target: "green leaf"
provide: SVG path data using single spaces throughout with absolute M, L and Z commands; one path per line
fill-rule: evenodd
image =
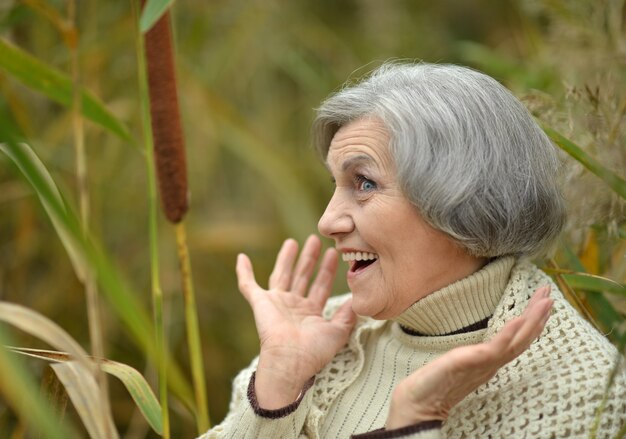
M 64 205 L 57 195 L 58 190 L 44 166 L 32 158 L 34 154 L 26 144 L 18 144 L 14 142 L 0 143 L 0 150 L 8 154 L 32 186 L 42 203 L 47 204 L 46 212 L 58 218 L 61 227 L 76 244 L 76 248 L 80 255 L 97 274 L 97 278 L 103 293 L 115 312 L 124 323 L 137 343 L 152 359 L 156 359 L 156 351 L 153 338 L 154 330 L 149 315 L 138 299 L 139 295 L 127 283 L 118 270 L 97 243 L 91 237 L 83 235 L 77 216 L 69 206 Z M 193 411 L 193 398 L 190 386 L 174 359 L 169 355 L 167 369 L 169 386 L 185 405 Z M 56 230 L 60 237 L 63 233 Z
M 606 292 L 626 296 L 626 287 L 612 280 L 584 273 L 574 274 L 563 274 L 563 276 L 571 287 L 588 291 L 601 293 Z
M 151 388 L 143 376 L 135 369 L 125 364 L 105 359 L 103 359 L 98 363 L 103 371 L 118 378 L 124 385 L 153 430 L 159 434 L 162 434 L 161 412 L 161 408 Z M 36 349 L 13 347 L 8 347 L 11 351 L 33 357 L 55 362 L 66 362 L 71 361 L 71 356 L 64 352 Z
M 172 4 L 173 4 L 174 0 L 148 0 L 145 4 L 143 11 L 140 18 L 140 31 L 144 33 L 150 30 L 157 21 L 165 14 Z
M 40 196 L 40 200 L 69 256 L 76 274 L 81 281 L 85 280 L 86 272 L 88 265 L 81 251 L 75 238 L 66 226 L 63 216 L 61 214 L 66 214 L 65 204 L 58 189 L 49 173 L 41 161 L 30 147 L 24 143 L 14 143 L 14 149 L 9 148 L 7 144 L 0 144 L 0 150 L 9 156 L 16 164 L 25 175 L 27 175 L 24 168 L 24 161 L 18 159 L 15 153 L 17 149 L 25 159 L 41 177 L 47 189 L 48 196 Z M 62 212 L 58 212 L 53 208 L 51 203 L 62 207 Z M 36 184 L 29 178 L 30 184 Z
M 0 38 L 0 67 L 30 88 L 67 107 L 71 106 L 72 101 L 73 83 L 69 77 L 56 69 L 47 65 L 21 49 L 5 40 Z M 94 96 L 86 90 L 81 91 L 82 99 L 81 108 L 84 116 L 125 140 L 130 141 L 131 137 L 126 127 Z
M 152 390 L 144 378 L 136 369 L 124 364 L 106 360 L 102 364 L 102 370 L 107 373 L 116 376 L 125 386 L 138 407 L 154 431 L 160 434 L 162 433 L 161 408 Z
M 563 150 L 580 163 L 591 172 L 600 178 L 619 195 L 626 200 L 626 181 L 605 167 L 587 153 L 579 146 L 559 133 L 552 129 L 544 126 L 543 128 L 547 135 Z
M 600 294 L 586 294 L 585 297 L 587 301 L 595 313 L 599 323 L 604 326 L 604 330 L 612 340 L 615 340 L 615 334 L 613 333 L 613 329 L 618 327 L 623 322 L 623 318 L 604 295 Z M 564 255 L 567 259 L 567 265 L 575 271 L 580 272 L 584 272 L 585 268 L 575 253 L 571 249 L 566 246 L 563 246 Z

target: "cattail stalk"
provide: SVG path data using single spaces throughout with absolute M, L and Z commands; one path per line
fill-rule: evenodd
M 82 114 L 82 101 L 80 69 L 78 50 L 78 30 L 76 24 L 76 0 L 68 0 L 67 6 L 68 26 L 64 35 L 64 40 L 71 53 L 71 74 L 73 83 L 72 98 L 72 121 L 76 160 L 76 174 L 79 198 L 79 205 L 82 231 L 84 238 L 89 234 L 90 206 L 84 136 L 84 130 Z M 102 325 L 100 314 L 100 302 L 94 273 L 90 270 L 84 270 L 81 281 L 85 287 L 89 333 L 92 353 L 97 365 L 94 371 L 100 394 L 101 403 L 104 410 L 110 414 L 110 407 L 107 376 L 100 367 L 100 362 L 105 358 Z M 108 437 L 113 437 L 113 432 L 109 431 L 110 425 L 105 422 L 105 432 Z
M 196 402 L 197 406 L 196 421 L 199 434 L 205 432 L 210 426 L 205 388 L 204 369 L 202 361 L 202 355 L 201 344 L 193 284 L 189 254 L 187 245 L 186 232 L 183 222 L 175 225 L 178 254 L 183 284 L 183 289 L 186 325 L 193 381 L 196 391 Z
M 174 56 L 169 13 L 165 13 L 145 35 L 145 46 L 150 102 L 154 155 L 162 204 L 167 219 L 175 225 L 179 260 L 182 278 L 187 336 L 196 401 L 196 421 L 199 434 L 209 429 L 208 411 L 202 355 L 195 299 L 184 223 L 182 221 L 188 207 L 186 164 L 183 134 L 180 119 L 176 81 Z
M 136 33 L 136 46 L 138 65 L 138 77 L 141 104 L 148 186 L 148 209 L 150 259 L 151 275 L 151 284 L 153 307 L 153 315 L 155 327 L 155 338 L 157 354 L 157 362 L 159 386 L 159 397 L 162 417 L 162 438 L 170 439 L 170 428 L 167 378 L 167 363 L 166 359 L 167 347 L 167 340 L 163 320 L 163 298 L 159 273 L 157 214 L 157 196 L 153 144 L 153 137 L 151 125 L 150 102 L 148 82 L 144 54 L 144 44 L 142 36 L 137 26 Z M 138 23 L 139 16 L 137 3 L 133 1 L 133 14 L 134 22 Z

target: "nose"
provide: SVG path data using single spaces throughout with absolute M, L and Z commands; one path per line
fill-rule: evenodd
M 345 234 L 352 232 L 354 228 L 354 223 L 349 208 L 348 203 L 343 198 L 340 191 L 340 188 L 336 188 L 334 193 L 329 202 L 324 213 L 318 223 L 318 230 L 324 237 L 335 239 Z

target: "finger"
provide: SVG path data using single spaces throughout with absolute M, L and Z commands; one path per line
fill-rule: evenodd
M 338 256 L 336 250 L 332 248 L 326 250 L 324 255 L 317 275 L 310 289 L 309 298 L 321 308 L 323 307 L 331 293 L 333 283 L 338 266 Z
M 515 349 L 525 350 L 541 333 L 550 314 L 553 303 L 553 300 L 549 298 L 543 298 L 532 307 L 528 309 L 522 317 L 524 319 L 524 323 L 512 341 Z
M 507 322 L 500 332 L 489 341 L 488 344 L 492 351 L 494 356 L 503 364 L 511 360 L 510 356 L 510 348 L 516 333 L 520 330 L 524 322 L 520 316 Z
M 522 354 L 541 333 L 549 315 L 552 304 L 552 299 L 543 298 L 528 309 L 529 313 L 516 318 L 506 323 L 504 327 L 489 343 L 494 362 L 498 363 L 499 368 Z
M 541 299 L 549 297 L 550 291 L 550 287 L 549 285 L 545 285 L 535 290 L 523 314 L 527 313 L 530 308 L 535 306 L 535 304 L 539 302 Z
M 346 336 L 351 331 L 355 324 L 357 319 L 356 315 L 352 309 L 352 301 L 351 299 L 342 304 L 341 306 L 335 313 L 331 318 L 331 322 L 337 325 L 346 331 Z
M 236 273 L 238 281 L 238 286 L 240 291 L 247 301 L 251 302 L 253 293 L 256 289 L 260 288 L 255 279 L 252 264 L 247 255 L 242 253 L 237 256 L 236 267 Z
M 283 244 L 277 256 L 273 271 L 272 272 L 269 279 L 269 289 L 278 289 L 286 291 L 289 289 L 291 282 L 291 277 L 293 265 L 298 251 L 298 243 L 292 239 L 287 239 Z
M 310 235 L 303 248 L 299 258 L 293 275 L 291 289 L 292 292 L 301 296 L 305 295 L 309 282 L 315 266 L 319 258 L 321 249 L 321 241 L 316 235 Z
M 542 331 L 544 323 L 542 321 L 546 315 L 546 310 L 547 302 L 550 292 L 550 286 L 546 285 L 536 289 L 521 316 L 514 320 L 519 320 L 518 327 L 509 342 L 510 355 L 514 358 L 526 349 Z

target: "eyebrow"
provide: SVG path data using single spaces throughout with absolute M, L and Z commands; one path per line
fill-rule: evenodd
M 351 157 L 342 163 L 341 169 L 345 172 L 345 171 L 363 163 L 370 163 L 374 161 L 371 157 L 367 155 L 362 154 L 355 156 Z
M 371 163 L 375 161 L 369 155 L 362 154 L 355 156 L 351 157 L 344 161 L 341 165 L 341 171 L 343 172 L 356 166 L 363 163 Z M 325 162 L 326 167 L 330 172 L 330 168 L 327 161 Z

